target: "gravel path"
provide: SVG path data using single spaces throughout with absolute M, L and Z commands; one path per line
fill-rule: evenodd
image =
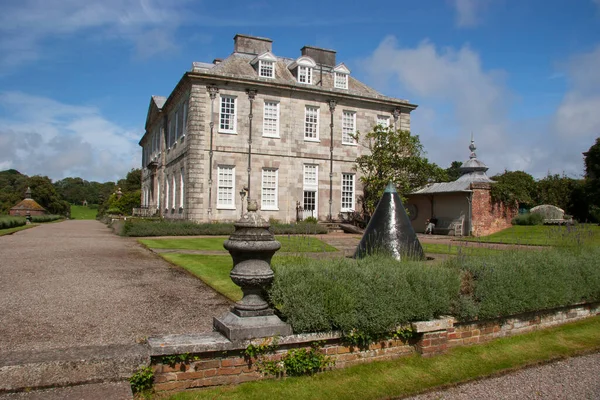
M 514 399 L 543 399 L 547 400 L 570 399 L 576 400 L 590 399 L 600 399 L 600 353 L 568 359 L 540 366 L 525 369 L 506 375 L 468 383 L 445 390 L 432 392 L 409 398 L 413 400 L 467 400 L 482 399 L 491 400 Z
M 104 225 L 97 221 L 74 220 L 48 224 L 0 237 L 0 355 L 10 352 L 37 351 L 70 347 L 116 344 L 131 344 L 143 337 L 165 334 L 195 333 L 212 330 L 212 317 L 222 314 L 231 306 L 228 301 L 197 279 L 170 265 L 133 240 L 116 236 Z

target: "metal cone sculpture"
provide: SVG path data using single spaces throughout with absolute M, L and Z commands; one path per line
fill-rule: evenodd
M 400 198 L 393 183 L 390 182 L 386 188 L 366 229 L 353 257 L 356 258 L 361 258 L 368 255 L 379 254 L 388 254 L 399 260 L 424 260 L 424 255 L 422 247 L 411 225 L 410 221 Z

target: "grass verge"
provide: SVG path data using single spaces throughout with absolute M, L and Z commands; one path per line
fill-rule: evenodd
M 461 240 L 468 241 L 486 243 L 497 243 L 512 244 L 531 245 L 564 246 L 600 245 L 600 226 L 592 224 L 579 224 L 572 226 L 514 226 L 491 235 L 482 237 L 465 238 Z
M 83 220 L 95 220 L 97 216 L 98 210 L 97 208 L 93 209 L 86 206 L 75 205 L 71 205 L 71 209 L 70 216 L 72 219 Z
M 445 385 L 452 385 L 552 360 L 600 350 L 600 317 L 595 317 L 586 320 L 528 334 L 495 340 L 486 344 L 452 349 L 447 354 L 435 357 L 425 358 L 416 355 L 386 362 L 375 362 L 323 373 L 314 376 L 252 382 L 214 389 L 184 392 L 169 396 L 168 400 L 233 399 L 268 399 L 283 398 L 287 400 L 300 399 L 377 399 L 407 396 Z M 165 398 L 163 394 L 156 398 Z
M 30 224 L 32 225 L 27 225 L 11 228 L 4 229 L 0 229 L 0 236 L 9 235 L 19 231 L 28 229 L 37 226 L 37 224 Z
M 199 250 L 210 251 L 226 251 L 223 246 L 224 241 L 228 238 L 225 236 L 220 237 L 165 239 L 140 239 L 139 242 L 150 248 L 159 249 Z M 315 237 L 302 236 L 277 236 L 276 238 L 282 245 L 280 252 L 334 252 L 338 250 Z

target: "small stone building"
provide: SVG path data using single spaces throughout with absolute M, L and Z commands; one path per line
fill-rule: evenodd
M 40 205 L 36 201 L 31 198 L 31 189 L 28 187 L 25 194 L 25 198 L 20 202 L 9 210 L 9 215 L 14 216 L 24 216 L 28 215 L 35 216 L 44 215 L 48 212 Z
M 511 220 L 518 214 L 518 207 L 511 208 L 499 203 L 493 202 L 491 196 L 491 188 L 494 183 L 486 174 L 488 168 L 482 161 L 478 160 L 475 152 L 476 148 L 472 138 L 469 148 L 471 152 L 470 158 L 460 167 L 462 175 L 455 181 L 429 184 L 408 195 L 407 206 L 413 228 L 416 232 L 423 233 L 426 227 L 427 220 L 434 216 L 439 220 L 433 233 L 460 236 L 466 235 L 483 236 L 511 227 Z

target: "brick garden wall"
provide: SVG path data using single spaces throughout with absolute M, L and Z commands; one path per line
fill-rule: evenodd
M 512 226 L 511 221 L 518 213 L 518 207 L 511 208 L 507 207 L 500 203 L 493 203 L 491 197 L 490 184 L 472 184 L 472 223 L 471 221 L 472 233 L 475 236 L 486 236 Z
M 413 328 L 417 333 L 417 337 L 407 342 L 400 340 L 386 340 L 370 345 L 368 349 L 346 346 L 339 333 L 295 335 L 280 338 L 276 353 L 265 356 L 269 360 L 280 360 L 288 350 L 296 348 L 307 348 L 316 341 L 323 343 L 322 351 L 335 362 L 334 368 L 342 368 L 362 363 L 383 360 L 390 360 L 416 353 L 426 356 L 431 356 L 443 353 L 449 348 L 486 342 L 497 338 L 521 334 L 594 316 L 600 315 L 600 303 L 592 303 L 523 314 L 513 317 L 494 320 L 455 323 L 452 318 L 412 323 Z M 195 343 L 203 343 L 198 347 L 188 346 L 192 351 L 185 351 L 185 345 L 176 347 L 171 351 L 168 344 L 162 343 L 158 340 L 150 340 L 151 365 L 155 375 L 155 391 L 178 391 L 186 389 L 239 383 L 266 378 L 256 370 L 256 365 L 248 362 L 244 357 L 243 352 L 250 342 L 236 343 L 215 339 L 217 334 L 213 332 L 197 338 Z M 184 362 L 168 365 L 163 357 L 174 354 L 190 354 L 193 361 Z M 193 351 L 205 347 L 208 351 Z M 260 340 L 252 342 L 260 344 Z

